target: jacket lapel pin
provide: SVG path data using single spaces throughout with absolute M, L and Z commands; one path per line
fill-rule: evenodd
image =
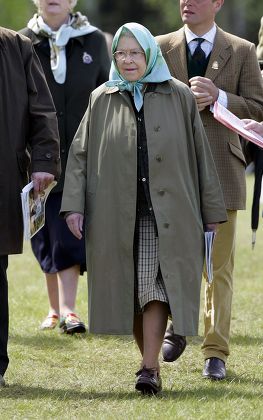
M 91 55 L 86 52 L 84 52 L 82 58 L 84 64 L 88 64 L 92 63 L 93 59 Z
M 218 70 L 219 66 L 218 61 L 214 61 L 212 64 L 212 69 Z

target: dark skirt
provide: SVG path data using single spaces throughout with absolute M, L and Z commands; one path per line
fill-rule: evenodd
M 31 244 L 33 252 L 41 267 L 44 273 L 53 274 L 71 267 L 75 265 L 80 265 L 80 275 L 86 270 L 85 239 L 85 234 L 80 241 L 71 233 L 64 219 L 58 215 L 61 207 L 62 192 L 58 192 L 49 194 L 45 207 L 45 225 L 31 240 Z
M 155 300 L 169 304 L 168 299 L 159 264 L 159 239 L 156 233 L 155 221 L 153 216 L 149 215 L 150 216 L 140 216 L 136 223 L 135 244 L 134 250 L 135 254 L 135 313 L 139 313 L 142 312 L 146 304 Z

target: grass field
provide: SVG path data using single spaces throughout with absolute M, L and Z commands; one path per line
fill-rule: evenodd
M 261 218 L 255 250 L 251 251 L 250 211 L 251 203 L 252 178 L 248 177 L 248 210 L 239 213 L 232 323 L 231 355 L 227 364 L 228 372 L 227 380 L 214 383 L 201 378 L 203 363 L 200 347 L 202 339 L 203 326 L 200 321 L 200 336 L 188 339 L 189 344 L 184 354 L 177 362 L 170 364 L 162 362 L 163 392 L 161 396 L 149 398 L 138 395 L 134 390 L 134 374 L 138 368 L 139 355 L 131 337 L 104 337 L 85 334 L 80 337 L 60 335 L 57 329 L 51 332 L 41 332 L 38 328 L 47 311 L 47 299 L 42 275 L 27 245 L 23 256 L 12 256 L 9 263 L 10 305 L 10 339 L 9 346 L 10 364 L 6 376 L 9 386 L 0 390 L 0 419 L 140 419 L 216 419 L 263 419 L 263 259 L 263 235 Z M 80 282 L 77 303 L 77 309 L 83 320 L 87 318 L 87 292 L 86 281 L 83 277 Z

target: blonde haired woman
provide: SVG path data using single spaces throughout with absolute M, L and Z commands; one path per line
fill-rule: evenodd
M 68 152 L 72 140 L 88 104 L 90 93 L 108 78 L 109 61 L 105 37 L 99 29 L 91 25 L 86 17 L 79 12 L 73 13 L 73 8 L 77 5 L 77 0 L 32 0 L 37 8 L 37 12 L 28 23 L 27 28 L 20 31 L 31 39 L 42 65 L 56 107 L 60 134 L 60 149 L 62 168 L 62 175 L 60 181 L 48 198 L 46 209 L 46 225 L 32 239 L 32 249 L 45 275 L 50 306 L 48 315 L 41 325 L 41 329 L 51 329 L 55 327 L 61 317 L 60 327 L 62 332 L 71 334 L 77 332 L 85 332 L 85 326 L 75 312 L 75 304 L 79 273 L 83 274 L 85 267 L 85 250 L 84 241 L 78 241 L 68 230 L 65 222 L 58 217 L 64 181 L 64 175 Z

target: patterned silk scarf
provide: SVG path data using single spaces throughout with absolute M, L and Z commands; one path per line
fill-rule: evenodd
M 91 33 L 97 30 L 97 28 L 91 25 L 86 17 L 79 12 L 78 12 L 73 15 L 71 15 L 68 23 L 62 25 L 57 31 L 53 31 L 44 21 L 40 15 L 36 14 L 32 18 L 27 25 L 35 34 L 39 34 L 48 38 L 50 47 L 50 60 L 52 72 L 57 83 L 62 84 L 65 82 L 66 76 L 66 69 L 67 65 L 66 60 L 66 46 L 70 38 L 73 38 Z

